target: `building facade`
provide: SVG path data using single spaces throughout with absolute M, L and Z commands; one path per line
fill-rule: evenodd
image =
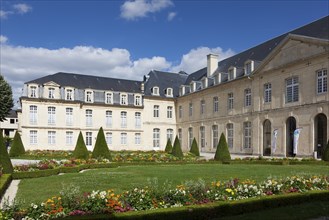
M 25 83 L 24 92 L 22 97 L 19 129 L 22 135 L 22 139 L 27 149 L 74 149 L 77 137 L 81 130 L 88 148 L 92 150 L 99 127 L 103 127 L 110 150 L 164 150 L 167 140 L 178 136 L 184 151 L 188 151 L 195 137 L 202 152 L 215 152 L 221 132 L 225 134 L 231 153 L 254 155 L 272 155 L 285 157 L 296 156 L 319 156 L 329 137 L 328 125 L 329 109 L 328 80 L 329 58 L 329 16 L 277 37 L 219 62 L 217 56 L 212 54 L 207 56 L 207 67 L 190 74 L 184 72 L 174 73 L 152 71 L 141 81 L 133 81 L 65 73 L 59 73 L 47 76 Z
M 13 138 L 18 128 L 18 120 L 16 112 L 17 111 L 11 110 L 6 118 L 3 122 L 0 122 L 0 130 L 2 130 L 2 134 L 4 137 L 8 137 Z

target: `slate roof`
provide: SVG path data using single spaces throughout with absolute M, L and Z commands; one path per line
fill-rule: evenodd
M 34 83 L 39 84 L 43 84 L 52 81 L 58 84 L 62 87 L 72 87 L 80 89 L 84 89 L 89 88 L 97 90 L 101 90 L 118 91 L 134 93 L 141 93 L 141 81 L 137 81 L 121 79 L 103 77 L 99 76 L 81 75 L 82 74 L 66 73 L 60 72 L 55 74 L 43 77 L 27 82 L 27 84 Z
M 9 114 L 5 117 L 7 118 L 17 118 L 17 115 L 16 110 L 10 110 Z
M 177 97 L 179 94 L 179 89 L 180 85 L 184 84 L 188 76 L 186 73 L 182 72 L 178 73 L 164 72 L 160 71 L 152 70 L 145 79 L 145 90 L 144 95 L 148 96 L 152 95 L 151 89 L 155 86 L 159 86 L 159 93 L 161 97 L 166 97 L 165 94 L 165 89 L 170 88 L 174 89 L 173 90 L 173 97 Z
M 274 48 L 289 34 L 293 34 L 311 37 L 323 39 L 329 39 L 329 16 L 324 17 L 318 20 L 296 29 L 281 35 L 265 42 L 249 49 L 233 56 L 218 62 L 218 67 L 217 71 L 220 72 L 227 73 L 229 68 L 232 66 L 237 67 L 244 67 L 244 63 L 248 60 L 252 60 L 257 61 L 257 65 L 261 61 L 265 59 Z M 185 84 L 189 84 L 193 80 L 199 80 L 207 74 L 206 68 L 203 68 L 189 75 L 189 76 Z

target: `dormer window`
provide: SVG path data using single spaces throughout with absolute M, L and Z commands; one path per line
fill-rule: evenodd
M 55 97 L 55 88 L 48 88 L 48 98 L 50 99 L 54 99 Z
M 245 75 L 250 75 L 251 73 L 254 69 L 254 61 L 250 60 L 251 61 L 247 61 L 245 64 Z
M 156 87 L 156 86 L 152 88 L 152 95 L 159 95 L 159 87 Z
M 85 101 L 91 103 L 93 102 L 93 92 L 91 91 L 86 91 L 86 96 Z
M 68 100 L 74 100 L 73 95 L 73 90 L 71 89 L 67 89 L 65 90 L 66 94 L 65 99 Z
M 120 104 L 123 105 L 127 105 L 128 104 L 127 95 L 128 94 L 120 94 Z
M 228 80 L 231 80 L 235 79 L 236 75 L 236 68 L 235 67 L 231 67 L 228 71 Z
M 134 99 L 135 106 L 141 106 L 141 96 L 139 95 L 135 95 L 135 101 Z
M 166 96 L 169 97 L 173 97 L 173 89 L 171 88 L 167 88 L 166 91 Z
M 105 94 L 105 103 L 108 104 L 113 104 L 113 97 L 112 93 L 108 92 L 106 93 Z
M 208 84 L 208 78 L 204 78 L 204 80 L 203 78 L 201 82 L 202 84 L 202 89 L 207 88 Z
M 186 95 L 185 94 L 185 86 L 181 86 L 180 89 L 180 96 Z
M 195 91 L 196 91 L 196 82 L 191 82 L 190 87 L 190 89 L 191 93 Z
M 35 86 L 31 86 L 30 89 L 30 97 L 33 98 L 37 98 L 37 87 Z

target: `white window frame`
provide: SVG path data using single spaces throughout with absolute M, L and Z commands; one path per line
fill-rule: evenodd
M 38 142 L 37 133 L 39 132 L 36 130 L 30 130 L 30 145 L 36 145 Z
M 159 110 L 160 106 L 158 105 L 154 105 L 153 108 L 153 117 L 155 118 L 159 118 Z
M 228 94 L 228 110 L 233 110 L 234 106 L 234 96 L 233 92 L 229 93 Z
M 123 105 L 128 105 L 128 94 L 123 93 L 125 94 L 120 94 L 120 104 Z
M 200 103 L 200 113 L 201 115 L 205 114 L 205 100 L 201 100 Z
M 193 142 L 193 129 L 194 128 L 190 127 L 188 129 L 188 147 L 190 150 Z
M 107 132 L 106 135 L 106 139 L 107 145 L 112 145 L 112 140 L 113 142 L 112 138 L 113 140 L 113 136 L 111 132 Z
M 107 110 L 105 113 L 106 119 L 106 126 L 107 128 L 111 128 L 113 123 L 113 112 L 111 110 Z
M 120 138 L 120 144 L 123 145 L 127 145 L 127 133 L 121 133 Z
M 93 124 L 93 110 L 89 109 L 86 109 L 85 113 L 86 121 L 86 125 L 87 127 L 91 127 Z
M 189 115 L 190 117 L 193 116 L 193 103 L 189 103 Z
M 136 95 L 135 94 L 134 99 L 135 106 L 141 106 L 142 104 L 142 100 L 141 102 L 142 98 L 141 100 L 141 95 Z
M 272 99 L 272 87 L 271 83 L 267 83 L 265 84 L 264 85 L 264 103 L 271 103 Z
M 85 92 L 85 102 L 89 103 L 93 103 L 93 91 L 88 90 L 86 91 Z
M 205 148 L 206 144 L 205 137 L 205 126 L 200 126 L 200 146 L 201 148 Z
M 153 131 L 153 148 L 159 148 L 160 146 L 160 129 L 158 128 L 154 128 Z
M 219 141 L 218 126 L 219 125 L 213 125 L 212 128 L 212 148 L 215 149 L 216 149 Z
M 167 129 L 167 141 L 169 138 L 172 144 L 173 142 L 173 129 Z
M 141 112 L 135 112 L 135 128 L 140 129 L 141 127 Z
M 327 69 L 322 69 L 317 71 L 316 70 L 317 86 L 317 94 L 321 94 L 329 92 L 328 91 L 328 76 Z
M 73 132 L 71 131 L 66 131 L 66 145 L 70 145 L 68 146 L 73 145 Z
M 30 86 L 30 97 L 33 98 L 37 98 L 37 86 Z
M 243 126 L 243 130 L 244 140 L 243 145 L 244 149 L 251 149 L 252 142 L 251 144 L 252 138 L 252 126 L 250 121 L 246 122 L 244 122 Z
M 65 91 L 65 100 L 73 101 L 74 99 L 74 90 L 70 88 L 66 88 Z
M 246 107 L 250 107 L 251 105 L 251 101 L 252 97 L 251 90 L 252 89 L 248 88 L 244 90 L 244 97 L 245 95 L 244 106 Z
M 213 96 L 213 112 L 215 113 L 219 111 L 219 99 L 216 95 L 214 98 Z
M 254 69 L 254 61 L 249 61 L 245 63 L 245 75 L 250 75 Z
M 113 93 L 109 92 L 106 92 L 105 95 L 105 104 L 113 104 Z
M 157 96 L 159 96 L 159 87 L 155 86 L 152 88 L 152 95 Z
M 73 108 L 66 108 L 66 125 L 68 126 L 72 126 L 73 124 Z
M 171 88 L 167 88 L 166 91 L 166 97 L 173 97 L 173 89 Z
M 178 138 L 181 144 L 182 144 L 182 130 L 180 127 L 178 130 Z
M 286 103 L 298 102 L 299 100 L 299 77 L 295 76 L 286 79 Z
M 51 145 L 55 145 L 56 143 L 56 131 L 48 131 L 48 144 Z
M 171 106 L 167 106 L 167 118 L 171 118 L 169 119 L 173 118 L 173 107 Z
M 92 132 L 86 132 L 86 146 L 92 146 Z
M 55 88 L 51 87 L 49 88 L 48 89 L 48 98 L 51 99 L 55 99 Z
M 230 81 L 235 79 L 236 77 L 236 68 L 234 67 L 230 68 L 229 67 L 228 74 L 228 80 Z
M 127 128 L 127 112 L 123 111 L 122 111 L 120 115 L 121 115 L 121 128 Z
M 234 142 L 234 125 L 233 123 L 229 123 L 226 125 L 227 139 L 228 147 L 231 148 L 233 148 Z
M 55 125 L 56 123 L 56 107 L 52 106 L 50 106 L 46 109 L 48 109 L 48 125 Z
M 29 116 L 29 120 L 31 125 L 35 125 L 37 124 L 38 114 L 37 107 L 38 106 L 32 105 L 28 108 L 30 108 Z
M 140 145 L 141 143 L 141 133 L 135 133 L 135 145 Z

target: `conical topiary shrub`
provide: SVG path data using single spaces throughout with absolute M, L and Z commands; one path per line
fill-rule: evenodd
M 82 133 L 80 132 L 82 131 L 80 131 L 75 148 L 73 152 L 73 157 L 77 159 L 88 159 L 89 157 L 89 153 L 85 144 Z
M 13 141 L 11 145 L 11 146 L 9 154 L 10 157 L 15 157 L 25 154 L 25 149 L 23 144 L 21 138 L 20 134 L 16 131 Z
M 230 153 L 228 149 L 228 145 L 226 141 L 225 135 L 222 133 L 220 137 L 220 138 L 216 151 L 214 159 L 218 161 L 227 161 L 231 160 L 231 158 Z
M 323 161 L 329 161 L 329 139 L 327 145 L 323 151 L 322 158 Z
M 5 146 L 4 139 L 2 135 L 2 131 L 0 129 L 0 163 L 3 169 L 3 173 L 4 173 L 8 174 L 13 173 L 13 168 L 9 155 Z
M 200 156 L 200 154 L 198 146 L 195 138 L 194 137 L 190 151 L 190 153 L 194 154 L 196 156 Z
M 102 126 L 99 130 L 96 141 L 94 149 L 92 153 L 92 157 L 94 158 L 98 158 L 100 157 L 105 158 L 111 160 L 111 155 L 107 145 L 107 143 L 104 134 Z
M 183 154 L 180 144 L 178 137 L 176 135 L 175 139 L 174 144 L 172 151 L 172 155 L 180 158 L 183 158 L 184 155 Z
M 173 148 L 172 145 L 171 141 L 172 140 L 168 139 L 165 150 L 165 152 L 170 154 L 171 153 Z

